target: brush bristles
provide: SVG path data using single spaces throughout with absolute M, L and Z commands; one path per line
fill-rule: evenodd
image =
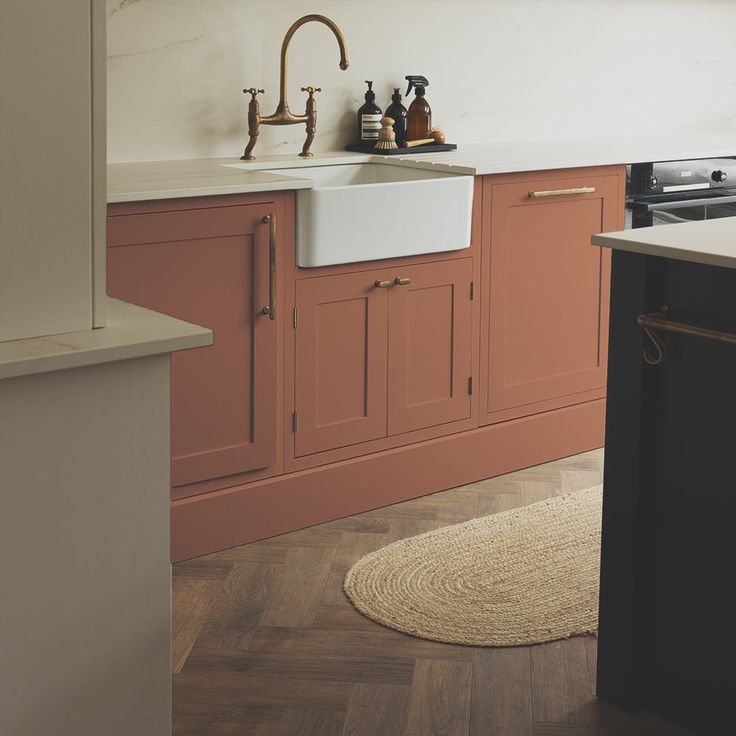
M 385 150 L 390 149 L 397 149 L 398 147 L 395 141 L 378 141 L 373 148 L 378 149 L 383 149 Z

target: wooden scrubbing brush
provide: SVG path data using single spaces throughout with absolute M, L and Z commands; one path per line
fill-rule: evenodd
M 426 138 L 408 141 L 404 143 L 404 147 L 410 148 L 415 147 L 433 144 L 440 145 L 445 143 L 445 135 L 439 128 L 432 128 L 428 133 L 428 137 Z
M 437 128 L 431 128 L 429 132 L 429 136 L 433 139 L 435 143 L 440 145 L 446 142 L 445 134 L 441 129 Z
M 396 138 L 393 127 L 395 120 L 390 117 L 383 117 L 380 121 L 382 127 L 379 132 L 378 140 L 374 147 L 375 149 L 382 150 L 389 150 L 398 148 L 395 138 Z

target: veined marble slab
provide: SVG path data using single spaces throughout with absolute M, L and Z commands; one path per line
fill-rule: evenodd
M 432 154 L 410 153 L 388 157 L 346 152 L 317 153 L 312 159 L 302 159 L 295 154 L 259 156 L 255 162 L 240 162 L 237 157 L 110 164 L 108 168 L 108 203 L 310 188 L 313 182 L 298 175 L 303 166 L 332 165 L 380 160 L 392 163 L 428 167 L 440 166 L 447 171 L 477 175 L 537 171 L 653 161 L 662 161 L 736 156 L 736 129 L 716 132 L 623 136 L 580 139 L 477 143 L 459 146 L 458 150 Z M 266 168 L 294 168 L 294 176 L 274 175 Z M 245 164 L 245 168 L 230 168 L 232 164 Z

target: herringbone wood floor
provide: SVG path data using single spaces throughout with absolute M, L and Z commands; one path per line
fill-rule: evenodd
M 177 736 L 605 736 L 683 736 L 684 732 L 650 717 L 622 713 L 594 699 L 596 640 L 590 636 L 525 648 L 495 649 L 461 647 L 419 640 L 377 625 L 358 614 L 343 595 L 340 584 L 347 570 L 361 556 L 395 540 L 476 517 L 532 503 L 552 495 L 583 489 L 601 482 L 602 451 L 595 451 L 185 562 L 174 566 L 174 629 L 173 652 L 174 731 Z

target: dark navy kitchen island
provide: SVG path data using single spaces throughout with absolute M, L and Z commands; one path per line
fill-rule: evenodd
M 733 732 L 732 699 L 736 692 L 733 656 L 734 521 L 736 509 L 736 246 L 736 217 L 593 236 L 594 244 L 613 248 L 612 288 L 608 386 L 597 693 L 601 698 L 624 707 L 651 710 L 697 734 L 723 734 Z

